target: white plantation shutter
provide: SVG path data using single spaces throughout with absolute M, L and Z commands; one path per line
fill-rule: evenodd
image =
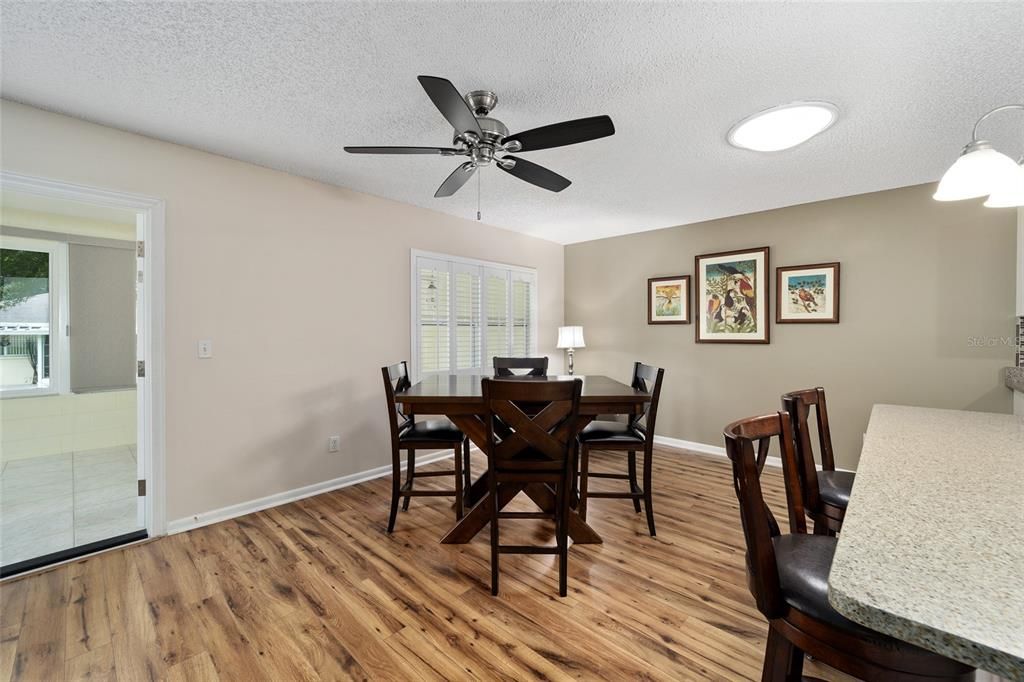
M 491 374 L 493 356 L 530 356 L 536 353 L 536 273 L 531 270 L 433 254 L 413 253 L 413 373 L 416 377 L 433 373 Z
M 531 341 L 533 337 L 533 319 L 532 296 L 535 278 L 532 274 L 517 272 L 510 273 L 511 283 L 511 356 L 516 357 L 530 356 L 533 352 Z
M 509 327 L 508 271 L 486 268 L 484 273 L 486 341 L 488 360 L 496 356 L 505 357 L 510 356 Z
M 479 266 L 471 266 L 460 263 L 453 263 L 455 290 L 454 304 L 455 324 L 455 341 L 453 345 L 455 360 L 454 367 L 458 370 L 469 370 L 479 367 L 482 350 L 481 317 L 481 275 Z
M 444 372 L 450 369 L 450 341 L 449 271 L 449 263 L 428 259 L 420 259 L 417 268 L 418 294 L 418 326 L 419 369 L 423 372 Z

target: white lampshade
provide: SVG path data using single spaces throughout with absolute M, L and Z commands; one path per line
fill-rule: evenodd
M 564 326 L 559 328 L 557 348 L 561 349 L 572 348 L 584 348 L 585 344 L 582 326 Z
M 1016 172 L 1006 177 L 990 195 L 983 205 L 987 207 L 1024 207 L 1024 166 L 1018 164 Z
M 1013 178 L 1020 168 L 1011 158 L 991 148 L 988 143 L 979 141 L 968 144 L 956 162 L 946 171 L 939 184 L 933 198 L 940 201 L 956 201 L 984 196 L 990 194 Z

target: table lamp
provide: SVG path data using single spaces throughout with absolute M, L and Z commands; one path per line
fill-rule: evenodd
M 582 326 L 564 326 L 559 328 L 557 347 L 559 349 L 568 349 L 568 371 L 569 375 L 573 375 L 573 357 L 575 348 L 584 348 L 585 344 Z

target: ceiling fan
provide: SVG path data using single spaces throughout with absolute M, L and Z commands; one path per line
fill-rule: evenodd
M 494 164 L 500 169 L 520 179 L 553 192 L 560 192 L 571 184 L 570 180 L 538 164 L 510 155 L 514 152 L 527 152 L 579 143 L 612 135 L 615 131 L 610 117 L 606 115 L 577 119 L 545 126 L 510 135 L 505 124 L 489 115 L 499 101 L 495 93 L 485 90 L 471 91 L 463 97 L 448 79 L 420 75 L 418 80 L 434 104 L 455 130 L 451 147 L 355 146 L 344 146 L 346 152 L 360 154 L 434 154 L 444 156 L 465 156 L 470 158 L 454 170 L 435 192 L 434 197 L 449 197 L 461 188 L 480 167 Z

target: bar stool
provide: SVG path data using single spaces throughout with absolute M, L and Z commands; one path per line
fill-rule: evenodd
M 782 396 L 782 405 L 790 416 L 794 431 L 796 460 L 807 513 L 814 521 L 814 533 L 820 535 L 833 535 L 840 530 L 855 479 L 854 472 L 836 471 L 831 440 L 824 388 L 818 387 L 788 393 Z M 812 408 L 816 411 L 817 435 L 820 451 L 821 471 L 816 470 L 814 453 L 811 443 L 809 417 Z
M 403 511 L 407 511 L 412 497 L 455 496 L 456 518 L 461 519 L 464 512 L 464 491 L 469 489 L 471 479 L 469 445 L 468 438 L 447 419 L 432 419 L 416 422 L 413 415 L 405 415 L 396 401 L 396 394 L 406 390 L 411 385 L 406 360 L 396 364 L 381 368 L 387 401 L 392 451 L 392 492 L 387 532 L 391 534 L 395 525 L 399 499 L 404 498 Z M 415 451 L 423 449 L 435 450 L 450 447 L 454 450 L 454 470 L 422 472 L 417 474 L 415 470 Z M 432 477 L 455 475 L 455 490 L 413 490 L 413 483 L 416 477 Z M 405 483 L 401 484 L 401 457 L 400 452 L 404 448 L 407 452 L 407 477 Z
M 837 541 L 835 537 L 807 534 L 790 417 L 786 411 L 734 422 L 724 429 L 726 449 L 731 463 L 747 551 L 746 560 L 750 589 L 759 611 L 768 619 L 769 629 L 761 682 L 800 682 L 805 654 L 843 672 L 862 679 L 911 682 L 966 682 L 974 679 L 974 668 L 861 626 L 839 614 L 829 605 L 827 580 Z M 771 439 L 778 439 L 781 448 L 791 533 L 784 535 L 762 496 L 759 478 Z M 754 442 L 758 442 L 758 455 L 754 451 Z
M 546 376 L 548 367 L 548 357 L 496 357 L 493 358 L 493 367 L 495 377 L 508 377 L 517 376 L 512 370 L 523 369 L 528 370 L 524 376 Z
M 632 499 L 636 513 L 641 512 L 640 499 L 644 502 L 650 536 L 656 535 L 652 503 L 652 469 L 654 429 L 664 370 L 637 362 L 633 368 L 632 388 L 652 393 L 651 401 L 644 406 L 645 411 L 638 415 L 631 415 L 627 422 L 595 421 L 587 425 L 579 435 L 580 451 L 579 514 L 585 521 L 588 498 L 603 498 Z M 627 473 L 590 473 L 589 468 L 589 454 L 591 449 L 627 452 Z M 588 492 L 590 477 L 628 480 L 629 492 Z M 636 453 L 639 449 L 643 451 L 643 488 L 639 487 L 637 479 Z

